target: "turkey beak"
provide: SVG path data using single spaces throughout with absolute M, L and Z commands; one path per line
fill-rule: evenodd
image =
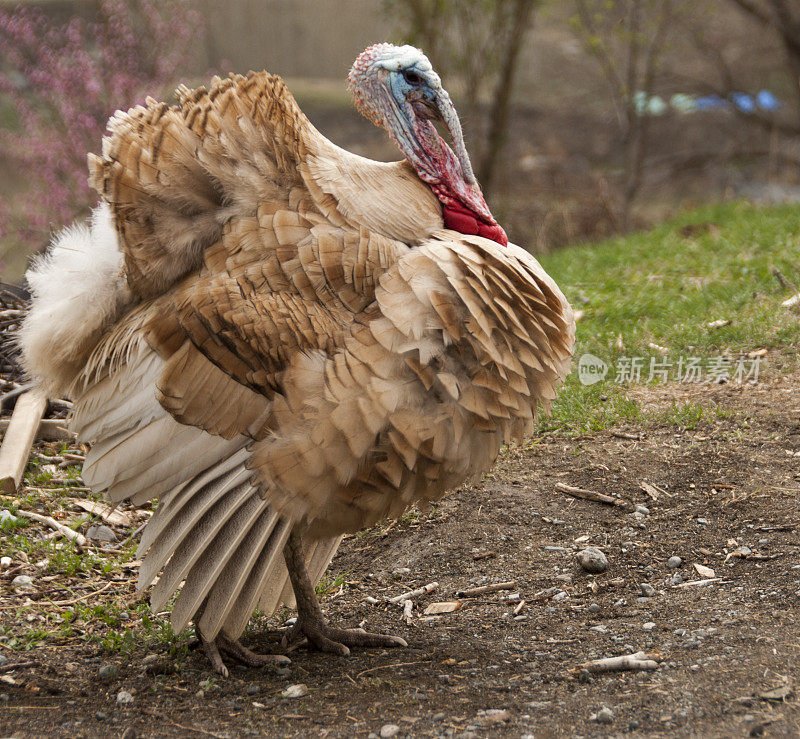
M 443 123 L 449 132 L 455 154 L 460 164 L 464 179 L 469 186 L 477 186 L 470 159 L 465 147 L 461 125 L 454 106 L 448 93 L 443 89 L 439 89 L 434 100 L 437 116 Z

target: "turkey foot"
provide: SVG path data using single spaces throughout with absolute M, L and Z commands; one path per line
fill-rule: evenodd
M 213 640 L 208 640 L 198 633 L 201 644 L 206 655 L 209 659 L 215 672 L 227 678 L 229 674 L 228 669 L 222 659 L 221 653 L 231 657 L 237 661 L 249 667 L 262 667 L 268 665 L 275 665 L 279 666 L 288 664 L 292 661 L 284 655 L 258 654 L 245 647 L 237 640 L 232 639 L 221 633 Z
M 330 626 L 322 612 L 313 586 L 310 580 L 306 567 L 301 535 L 293 528 L 284 548 L 284 556 L 297 603 L 298 615 L 297 621 L 284 638 L 284 647 L 305 637 L 311 645 L 321 651 L 346 656 L 350 654 L 350 647 L 407 647 L 406 640 L 396 636 L 369 633 L 361 629 L 339 629 Z

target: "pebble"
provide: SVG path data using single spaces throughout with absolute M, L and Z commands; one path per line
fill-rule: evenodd
M 646 506 L 639 504 L 635 506 L 635 511 L 644 515 L 650 515 L 650 511 Z
M 654 587 L 647 583 L 640 584 L 640 589 L 644 597 L 648 598 L 652 597 L 656 595 L 656 591 Z
M 107 718 L 107 714 L 101 711 L 97 711 L 95 714 L 95 719 L 98 721 L 105 721 Z
M 608 561 L 604 553 L 596 547 L 587 547 L 576 555 L 577 563 L 586 571 L 592 573 L 600 573 L 606 571 L 608 567 Z
M 107 664 L 101 666 L 98 671 L 98 674 L 101 679 L 107 680 L 111 680 L 115 679 L 118 675 L 119 671 L 118 666 L 114 664 Z
M 595 603 L 591 603 L 588 608 L 589 613 L 593 613 L 591 614 L 597 613 L 601 610 L 599 604 Z
M 400 727 L 395 724 L 386 724 L 380 728 L 380 739 L 390 739 L 396 736 L 400 733 Z
M 439 713 L 435 713 L 432 717 L 432 720 L 438 722 L 443 721 L 447 715 L 443 712 L 437 712 Z
M 477 722 L 482 725 L 486 725 L 506 722 L 510 720 L 511 716 L 508 710 L 502 709 L 487 709 L 478 712 L 476 719 Z
M 656 625 L 654 622 L 647 622 L 643 624 L 643 630 L 647 632 L 651 632 L 655 629 Z
M 246 691 L 246 695 L 257 695 L 261 690 L 260 685 L 256 683 L 252 683 L 247 686 Z
M 392 575 L 396 578 L 401 578 L 402 576 L 410 574 L 411 570 L 407 567 L 403 567 L 392 570 Z
M 698 518 L 697 521 L 697 523 L 702 525 L 706 525 L 710 522 L 707 519 L 703 518 Z
M 24 589 L 28 590 L 33 589 L 33 580 L 30 576 L 26 575 L 18 575 L 11 581 L 11 586 L 15 588 Z
M 12 514 L 6 509 L 2 509 L 0 512 L 0 525 L 7 523 L 13 523 L 17 521 L 17 517 Z
M 305 684 L 297 684 L 295 685 L 291 685 L 281 692 L 281 697 L 286 698 L 296 698 L 304 696 L 309 693 L 308 688 Z
M 122 690 L 118 693 L 116 697 L 116 702 L 119 704 L 130 704 L 134 702 L 134 696 L 130 692 Z
M 668 559 L 667 563 L 667 567 L 674 569 L 678 569 L 682 564 L 682 558 L 677 556 L 673 556 Z
M 10 699 L 9 695 L 6 693 L 0 693 L 0 703 L 7 703 L 11 700 Z
M 674 573 L 668 580 L 669 585 L 675 585 L 680 583 L 684 580 L 683 576 L 679 573 Z
M 604 724 L 609 724 L 613 723 L 614 719 L 614 714 L 612 710 L 604 706 L 597 712 L 596 717 L 596 722 Z
M 552 599 L 554 601 L 559 602 L 566 599 L 569 595 L 564 591 L 560 591 L 554 595 Z
M 606 625 L 600 624 L 601 625 L 597 625 L 589 627 L 589 630 L 599 633 L 606 633 L 608 628 Z
M 109 543 L 117 541 L 117 537 L 114 531 L 110 527 L 103 525 L 92 525 L 86 532 L 86 538 L 90 540 Z
M 0 557 L 0 568 L 4 569 L 8 569 L 11 565 L 12 561 L 11 557 L 7 556 L 2 556 L 4 557 Z

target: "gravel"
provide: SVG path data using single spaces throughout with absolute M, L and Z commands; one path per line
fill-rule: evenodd
M 596 547 L 587 547 L 578 553 L 576 557 L 578 564 L 586 571 L 592 573 L 601 573 L 606 571 L 608 567 L 608 561 L 604 553 Z
M 91 540 L 103 542 L 117 542 L 117 537 L 113 530 L 109 527 L 104 525 L 92 525 L 86 532 L 86 538 Z
M 682 564 L 682 558 L 677 556 L 673 556 L 668 559 L 667 563 L 667 567 L 674 569 L 678 569 Z
M 125 705 L 130 704 L 134 702 L 134 696 L 130 692 L 122 690 L 118 693 L 116 697 L 117 704 Z
M 290 699 L 304 696 L 308 694 L 308 687 L 304 684 L 294 684 L 296 685 L 291 685 L 281 692 L 281 697 Z
M 609 724 L 613 723 L 614 719 L 614 714 L 612 710 L 604 706 L 597 712 L 596 717 L 596 722 L 604 724 Z
M 119 671 L 118 666 L 114 664 L 107 664 L 101 666 L 98 671 L 98 674 L 101 679 L 107 680 L 111 680 L 115 679 L 118 675 Z

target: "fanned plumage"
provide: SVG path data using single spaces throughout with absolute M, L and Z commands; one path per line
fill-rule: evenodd
M 74 429 L 93 446 L 83 471 L 86 482 L 115 500 L 159 498 L 158 508 L 142 534 L 140 587 L 153 586 L 152 607 L 161 609 L 177 591 L 172 623 L 180 630 L 192 619 L 205 638 L 239 637 L 256 605 L 268 612 L 295 601 L 282 553 L 291 530 L 302 530 L 309 544 L 305 556 L 311 581 L 319 580 L 344 534 L 432 500 L 489 468 L 503 443 L 531 434 L 539 407 L 546 411 L 568 369 L 574 338 L 573 313 L 560 291 L 529 253 L 504 241 L 477 191 L 466 190 L 487 233 L 500 234 L 496 241 L 443 229 L 442 204 L 408 162 L 376 163 L 338 149 L 311 126 L 278 76 L 252 73 L 213 81 L 208 89 L 181 90 L 173 107 L 152 100 L 112 119 L 101 157 L 90 157 L 91 181 L 110 208 L 105 217 L 113 219 L 122 274 L 100 314 L 80 324 L 29 322 L 22 337 L 29 370 L 75 401 Z M 70 362 L 55 368 L 43 336 L 69 334 Z

